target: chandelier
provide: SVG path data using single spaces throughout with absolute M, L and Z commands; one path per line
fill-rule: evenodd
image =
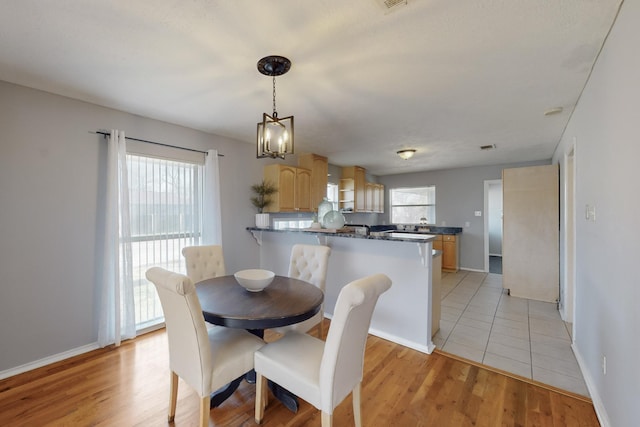
M 276 77 L 284 74 L 289 71 L 291 65 L 291 61 L 285 57 L 272 55 L 260 59 L 257 64 L 258 71 L 262 74 L 273 77 L 273 111 L 272 116 L 264 112 L 262 122 L 257 123 L 257 158 L 280 158 L 284 159 L 286 154 L 294 154 L 294 116 L 279 118 L 276 108 Z

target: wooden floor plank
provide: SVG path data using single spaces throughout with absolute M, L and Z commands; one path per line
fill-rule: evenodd
M 362 413 L 364 426 L 579 426 L 590 427 L 599 425 L 592 403 L 588 399 L 580 398 L 437 352 L 427 355 L 370 335 L 367 343 L 365 359 L 365 375 L 362 387 Z M 169 396 L 168 351 L 165 332 L 161 330 L 137 338 L 117 348 L 102 349 L 0 381 L 0 426 L 166 426 Z M 222 405 L 210 412 L 210 426 L 255 426 L 254 415 L 255 385 L 243 382 L 234 395 Z M 295 415 L 271 398 L 265 412 L 263 427 L 281 427 L 320 426 L 320 412 L 306 402 L 300 402 L 299 412 Z M 175 427 L 197 425 L 199 397 L 180 379 Z M 334 412 L 334 426 L 353 426 L 352 400 L 349 396 Z M 267 334 L 267 340 L 278 338 L 273 334 Z

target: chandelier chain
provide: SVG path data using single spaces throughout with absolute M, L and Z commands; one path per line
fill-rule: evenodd
M 276 102 L 276 79 L 274 74 L 273 79 L 273 112 L 274 118 L 277 117 Z

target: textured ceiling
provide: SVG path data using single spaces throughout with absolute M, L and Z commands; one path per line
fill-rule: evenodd
M 256 71 L 256 62 L 265 55 L 278 54 L 292 59 L 290 73 L 277 78 L 277 107 L 280 117 L 295 115 L 296 152 L 313 152 L 327 156 L 333 165 L 361 165 L 375 175 L 545 159 L 550 159 L 623 0 L 416 0 L 387 11 L 380 0 L 259 1 L 255 0 L 137 0 L 20 0 L 0 4 L 0 76 L 2 80 L 237 139 L 239 143 L 254 143 L 257 122 L 264 112 L 271 113 L 272 80 Z M 419 150 L 411 160 L 402 160 L 394 153 L 406 147 Z M 545 117 L 545 110 L 563 106 L 562 113 Z M 495 144 L 494 150 L 480 151 L 479 146 Z

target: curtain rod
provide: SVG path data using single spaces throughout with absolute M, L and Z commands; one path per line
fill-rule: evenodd
M 132 137 L 126 136 L 125 135 L 125 139 L 157 145 L 168 147 L 185 150 L 193 152 L 201 153 L 207 155 L 208 155 L 208 152 L 195 149 L 188 148 L 176 146 L 168 144 L 151 141 Z M 110 136 L 110 132 L 99 130 L 94 133 L 106 136 Z M 218 154 L 218 157 L 224 157 L 224 154 Z

